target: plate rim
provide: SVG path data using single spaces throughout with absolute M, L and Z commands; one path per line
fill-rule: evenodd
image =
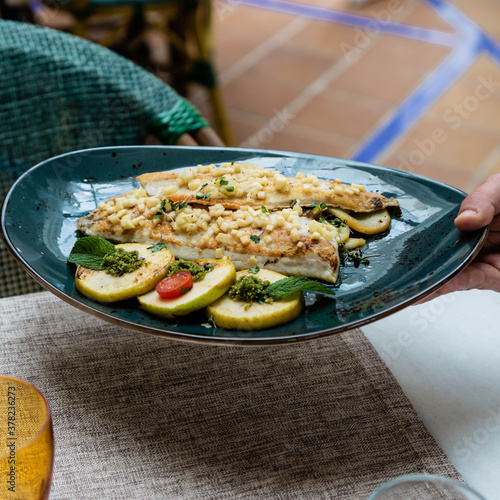
M 33 166 L 20 175 L 12 185 L 2 203 L 0 221 L 0 234 L 7 249 L 28 274 L 44 288 L 75 308 L 101 319 L 111 324 L 139 332 L 173 340 L 215 345 L 260 346 L 281 345 L 309 341 L 345 332 L 379 320 L 420 301 L 433 293 L 458 274 L 470 264 L 480 251 L 489 233 L 488 225 L 477 231 L 478 238 L 472 250 L 462 262 L 430 287 L 390 307 L 372 315 L 327 329 L 310 332 L 275 337 L 237 337 L 205 336 L 197 334 L 174 331 L 153 326 L 148 326 L 98 310 L 80 301 L 61 290 L 37 273 L 20 253 L 9 237 L 6 219 L 9 202 L 17 186 L 27 177 L 47 163 L 68 156 L 90 152 L 113 150 L 122 150 L 142 148 L 153 148 L 176 151 L 181 150 L 200 151 L 204 150 L 245 153 L 255 156 L 297 157 L 316 158 L 342 163 L 347 167 L 358 166 L 379 170 L 416 180 L 420 178 L 426 182 L 446 188 L 464 196 L 468 194 L 458 188 L 437 180 L 417 174 L 380 165 L 328 156 L 288 151 L 225 147 L 141 145 L 131 145 L 129 146 L 110 146 L 82 149 L 69 152 L 49 158 Z

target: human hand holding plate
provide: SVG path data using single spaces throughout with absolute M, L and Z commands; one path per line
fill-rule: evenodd
M 474 261 L 452 280 L 434 294 L 430 296 L 428 300 L 437 296 L 456 291 L 478 289 L 500 291 L 500 174 L 491 176 L 480 186 L 470 194 L 466 198 L 462 203 L 455 224 L 460 231 L 476 231 L 488 225 L 489 232 L 484 245 Z

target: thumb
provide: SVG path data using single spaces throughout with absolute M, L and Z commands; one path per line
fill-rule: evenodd
M 491 176 L 479 187 L 470 194 L 466 198 L 461 205 L 458 216 L 455 220 L 455 224 L 458 229 L 464 231 L 471 231 L 479 229 L 491 223 L 496 215 L 500 213 L 500 174 L 496 174 Z

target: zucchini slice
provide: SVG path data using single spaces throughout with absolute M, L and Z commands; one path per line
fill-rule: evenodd
M 263 303 L 236 301 L 230 298 L 226 295 L 207 307 L 207 314 L 212 317 L 216 325 L 220 328 L 238 330 L 258 330 L 270 328 L 293 320 L 300 314 L 303 308 L 303 303 L 302 292 L 298 291 L 286 299 L 274 301 L 273 303 Z M 256 276 L 261 279 L 274 282 L 287 277 L 279 273 L 263 269 L 260 269 Z M 246 274 L 249 274 L 248 269 L 237 273 L 237 278 Z
M 141 308 L 153 314 L 168 318 L 173 318 L 186 315 L 197 310 L 202 309 L 225 294 L 235 280 L 236 272 L 233 264 L 227 259 L 222 259 L 218 260 L 203 260 L 193 261 L 203 266 L 210 263 L 214 268 L 206 274 L 205 278 L 201 281 L 194 283 L 192 288 L 183 295 L 172 299 L 162 299 L 155 289 L 138 297 L 139 303 Z
M 134 243 L 116 244 L 117 248 L 122 248 L 127 251 L 138 251 L 140 257 L 144 259 L 144 263 L 136 270 L 119 276 L 112 275 L 103 270 L 95 270 L 79 265 L 76 271 L 75 280 L 76 288 L 84 295 L 94 300 L 102 302 L 114 302 L 131 298 L 147 292 L 155 287 L 157 283 L 165 277 L 170 263 L 174 261 L 174 256 L 169 250 L 164 249 L 154 252 L 148 249 L 150 245 Z

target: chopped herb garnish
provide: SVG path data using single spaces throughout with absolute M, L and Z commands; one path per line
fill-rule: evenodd
M 196 195 L 196 199 L 206 199 L 210 197 L 211 195 L 211 193 L 202 193 L 204 194 L 199 193 L 197 194 Z
M 270 213 L 268 209 L 264 206 L 262 206 L 261 209 L 262 213 L 270 214 L 268 213 Z
M 180 289 L 181 295 L 182 295 L 186 293 L 192 289 L 192 286 L 189 286 L 185 288 L 181 287 L 181 291 Z
M 219 186 L 224 187 L 222 186 L 227 186 L 229 183 L 230 182 L 223 178 L 225 177 L 223 176 L 221 177 L 215 180 L 219 180 L 218 181 Z
M 292 209 L 298 202 L 298 200 L 296 199 L 294 199 L 290 201 L 289 205 Z
M 361 250 L 354 250 L 356 251 L 351 251 L 346 253 L 346 259 L 353 263 L 356 268 L 361 264 L 367 265 L 369 264 L 369 260 L 365 257 L 362 256 L 362 254 Z
M 160 208 L 152 218 L 155 219 L 161 219 L 162 216 L 164 212 L 163 211 L 167 202 L 167 200 L 165 199 L 163 199 L 160 204 Z
M 252 267 L 254 268 L 250 268 L 249 267 L 248 272 L 252 274 L 257 274 L 260 270 L 260 268 L 258 267 Z
M 206 199 L 210 197 L 211 193 L 202 193 L 198 192 L 195 197 L 197 198 L 195 199 Z M 207 185 L 208 187 L 208 183 L 203 184 L 199 189 L 198 187 L 198 191 L 202 191 Z
M 254 235 L 250 236 L 250 238 L 253 242 L 257 244 L 260 243 L 260 237 L 257 235 Z
M 172 211 L 180 210 L 187 207 L 188 205 L 187 203 L 181 202 L 176 203 L 170 199 L 167 200 L 170 206 Z
M 203 266 L 202 266 L 194 262 L 186 261 L 182 259 L 178 259 L 170 264 L 167 273 L 167 277 L 179 271 L 188 271 L 192 276 L 194 282 L 202 281 L 205 277 L 206 273 L 212 270 L 206 267 L 207 263 Z
M 134 271 L 140 267 L 146 261 L 139 257 L 139 253 L 137 250 L 127 251 L 120 247 L 115 248 L 115 252 L 107 253 L 102 260 L 102 266 L 106 273 L 116 276 L 120 276 Z
M 234 191 L 234 187 L 232 186 L 227 186 L 225 187 L 226 191 L 231 192 L 232 192 Z
M 210 271 L 214 270 L 214 266 L 212 264 L 206 263 L 205 263 L 203 267 L 203 268 L 206 272 L 210 272 Z
M 309 208 L 313 209 L 313 212 L 321 214 L 327 207 L 326 203 L 322 202 L 320 203 L 314 203 L 307 208 Z
M 152 251 L 152 252 L 156 252 L 167 248 L 167 246 L 161 241 L 152 246 L 146 248 Z
M 347 225 L 347 220 L 345 220 L 343 221 L 338 218 L 335 218 L 331 220 L 327 220 L 323 218 L 319 218 L 318 221 L 322 223 L 327 223 L 339 228 L 343 227 Z
M 266 288 L 270 285 L 269 281 L 261 279 L 252 275 L 244 275 L 239 277 L 235 283 L 229 288 L 228 295 L 232 300 L 251 303 L 254 302 L 272 302 L 272 299 L 266 300 L 265 293 Z
M 281 279 L 273 283 L 260 279 L 255 276 L 243 275 L 236 282 L 229 290 L 229 297 L 235 300 L 248 302 L 271 303 L 275 300 L 282 300 L 299 291 L 305 290 L 324 294 L 333 295 L 335 292 L 330 288 L 315 280 L 302 276 L 293 276 Z

